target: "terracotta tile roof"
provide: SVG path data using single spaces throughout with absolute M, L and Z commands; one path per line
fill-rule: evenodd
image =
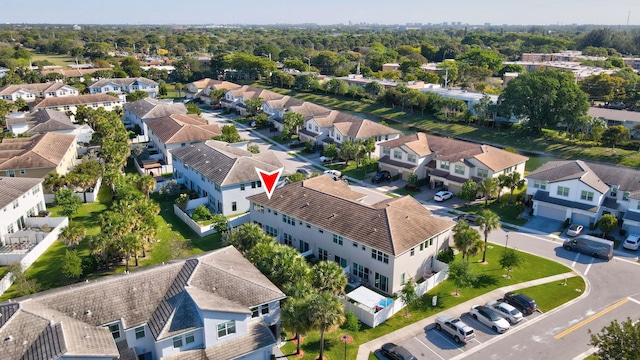
M 221 134 L 220 128 L 215 124 L 209 125 L 195 114 L 190 114 L 186 115 L 180 114 L 174 114 L 154 119 L 146 122 L 149 129 L 158 136 L 161 141 L 166 144 L 199 142 L 209 140 L 213 137 Z
M 401 132 L 390 127 L 365 119 L 360 119 L 355 117 L 351 120 L 342 122 L 334 122 L 334 127 L 342 133 L 342 134 L 354 139 L 361 139 L 379 136 L 402 133 Z
M 324 114 L 327 114 L 332 111 L 331 109 L 318 105 L 314 103 L 304 101 L 301 105 L 294 105 L 289 107 L 290 111 L 302 114 L 306 116 L 312 116 Z
M 298 106 L 302 105 L 305 101 L 289 96 L 286 96 L 279 98 L 265 101 L 269 104 L 270 108 L 276 109 L 280 109 L 280 110 L 284 109 Z
M 120 103 L 122 101 L 117 97 L 106 94 L 92 94 L 90 95 L 64 96 L 65 97 L 49 97 L 42 100 L 36 103 L 33 107 L 34 110 L 42 109 L 50 107 L 73 106 L 83 104 L 83 105 L 95 103 L 99 103 L 110 102 L 115 105 Z
M 187 114 L 187 109 L 183 103 L 176 103 L 159 100 L 152 98 L 145 98 L 137 101 L 124 104 L 123 106 L 125 110 L 130 112 L 140 119 L 148 119 L 157 118 L 174 114 Z
M 235 248 L 230 246 L 187 259 L 140 269 L 129 274 L 111 275 L 97 280 L 43 292 L 0 304 L 0 334 L 3 339 L 11 336 L 15 341 L 10 348 L 3 347 L 3 351 L 9 351 L 18 359 L 30 349 L 35 352 L 50 354 L 47 359 L 62 356 L 80 357 L 103 356 L 118 357 L 118 350 L 109 330 L 104 324 L 120 320 L 126 330 L 146 323 L 156 340 L 204 326 L 197 308 L 200 302 L 215 310 L 226 311 L 224 304 L 219 306 L 207 297 L 205 293 L 216 298 L 238 302 L 238 310 L 248 314 L 252 307 L 284 299 L 285 295 L 240 254 Z M 241 343 L 230 342 L 220 348 L 243 348 L 247 353 L 264 345 L 262 332 L 251 330 Z M 38 340 L 40 334 L 50 333 L 47 339 L 58 339 L 58 345 L 53 341 L 43 342 Z M 268 347 L 276 341 L 270 340 Z
M 35 135 L 28 138 L 4 139 L 0 145 L 0 170 L 7 170 L 37 168 L 55 167 L 59 165 L 70 147 L 75 147 L 75 135 L 49 132 L 39 135 Z
M 5 207 L 42 182 L 44 180 L 40 178 L 12 177 L 0 177 L 0 209 Z M 1 317 L 0 322 L 1 324 Z
M 255 99 L 260 98 L 266 101 L 270 100 L 279 99 L 284 97 L 284 95 L 268 90 L 257 88 L 251 87 L 247 87 L 247 89 L 243 92 L 243 96 L 247 99 Z
M 431 150 L 428 143 L 426 134 L 421 132 L 417 133 L 395 139 L 381 143 L 380 142 L 380 146 L 391 148 L 396 148 L 404 145 L 405 146 L 410 149 L 420 157 L 431 154 Z
M 394 199 L 372 206 L 314 189 L 314 183 L 322 182 L 322 188 L 342 185 L 326 176 L 321 176 L 301 182 L 290 184 L 275 190 L 270 200 L 263 193 L 250 196 L 249 200 L 350 239 L 392 255 L 398 255 L 428 239 L 453 227 L 453 222 L 434 217 L 427 209 L 410 196 Z
M 247 151 L 229 146 L 221 142 L 209 140 L 203 143 L 172 150 L 173 159 L 178 159 L 194 169 L 215 183 L 221 186 L 243 183 L 260 180 L 255 170 L 255 167 L 268 171 L 273 171 L 283 166 L 275 155 L 270 151 L 258 154 L 253 154 Z

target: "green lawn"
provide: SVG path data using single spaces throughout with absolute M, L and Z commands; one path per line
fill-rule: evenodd
M 519 252 L 525 261 L 521 267 L 513 270 L 510 279 L 504 277 L 505 271 L 500 268 L 499 259 L 503 252 L 503 246 L 491 243 L 486 253 L 488 264 L 482 264 L 477 261 L 482 258 L 482 254 L 471 259 L 471 267 L 478 276 L 478 280 L 473 288 L 459 289 L 460 296 L 452 296 L 456 289 L 450 281 L 446 281 L 430 291 L 421 298 L 421 303 L 410 310 L 411 318 L 403 317 L 404 312 L 399 313 L 379 326 L 372 328 L 362 325 L 360 331 L 348 333 L 354 337 L 354 342 L 347 345 L 348 354 L 347 358 L 354 358 L 358 347 L 362 344 L 435 314 L 467 301 L 492 290 L 502 287 L 522 282 L 568 272 L 571 271 L 568 267 L 546 259 L 529 254 Z M 325 333 L 325 350 L 327 359 L 338 359 L 344 357 L 344 345 L 341 341 L 341 336 L 348 332 L 342 329 L 338 329 L 333 331 Z M 314 359 L 318 356 L 319 342 L 319 333 L 314 331 L 308 333 L 302 345 L 305 355 L 302 359 Z M 294 341 L 289 341 L 281 350 L 286 354 L 291 354 L 295 352 L 296 345 Z M 431 300 L 434 295 L 438 296 L 438 303 L 436 307 L 431 307 Z M 572 289 L 579 285 L 571 285 Z M 292 360 L 296 356 L 290 356 Z M 579 295 L 576 291 L 575 297 Z
M 523 226 L 527 221 L 527 219 L 519 218 L 519 214 L 515 210 L 515 206 L 506 204 L 505 202 L 500 202 L 490 201 L 488 208 L 499 216 L 501 221 L 519 226 Z M 471 205 L 466 205 L 458 207 L 457 210 L 465 212 L 474 214 L 478 214 L 485 209 L 484 202 Z
M 67 55 L 59 55 L 47 54 L 33 53 L 31 60 L 33 62 L 41 60 L 47 60 L 56 65 L 63 66 L 67 70 L 67 65 L 75 63 L 75 59 Z
M 420 193 L 421 192 L 420 190 L 414 191 L 410 190 L 405 187 L 401 187 L 394 190 L 393 189 L 393 193 L 400 195 L 409 195 L 413 196 Z
M 582 277 L 577 276 L 567 279 L 566 286 L 564 281 L 559 281 L 536 286 L 522 289 L 518 291 L 527 295 L 536 300 L 539 309 L 544 312 L 551 310 L 579 296 L 585 289 L 585 284 Z
M 343 176 L 346 176 L 360 180 L 363 180 L 369 176 L 376 172 L 377 166 L 377 162 L 373 162 L 367 166 L 362 166 L 356 168 L 356 161 L 350 161 L 347 166 L 344 162 L 340 162 L 331 164 L 325 164 L 326 167 L 332 169 L 337 170 L 341 172 Z

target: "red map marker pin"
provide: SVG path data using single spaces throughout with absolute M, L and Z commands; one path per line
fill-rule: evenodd
M 275 186 L 284 169 L 283 167 L 271 172 L 267 172 L 261 169 L 255 168 L 257 173 L 261 179 L 264 186 L 264 190 L 268 197 L 270 199 L 275 189 Z

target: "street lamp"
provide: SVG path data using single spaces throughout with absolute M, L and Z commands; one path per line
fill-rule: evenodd
M 505 253 L 506 253 L 508 246 L 509 235 L 507 233 L 506 236 L 505 249 Z
M 350 335 L 344 335 L 343 334 L 342 339 L 344 343 L 344 359 L 346 360 L 347 358 L 347 343 L 349 336 Z
M 262 53 L 263 58 L 264 57 L 268 57 L 270 61 L 271 59 L 272 61 L 271 53 L 268 54 Z
M 303 57 L 304 60 L 305 58 L 308 62 L 308 72 L 310 72 L 310 58 L 308 57 Z

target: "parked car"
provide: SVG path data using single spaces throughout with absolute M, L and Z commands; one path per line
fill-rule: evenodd
M 515 307 L 521 311 L 525 315 L 529 315 L 535 311 L 537 311 L 537 303 L 533 299 L 528 296 L 524 294 L 512 292 L 507 292 L 504 296 L 503 301 Z
M 571 224 L 567 230 L 567 236 L 571 236 L 574 237 L 580 235 L 583 229 L 583 226 L 578 224 Z
M 460 220 L 464 220 L 469 223 L 475 223 L 479 215 L 475 214 L 462 214 L 457 217 L 458 222 Z
M 305 175 L 306 178 L 310 178 L 313 174 L 313 172 L 311 170 L 303 168 L 298 168 L 296 172 Z
M 502 316 L 511 324 L 515 324 L 519 322 L 523 319 L 523 314 L 517 309 L 513 306 L 507 303 L 499 301 L 490 301 L 485 305 L 490 307 L 498 312 Z
M 393 360 L 417 360 L 417 358 L 411 354 L 408 350 L 401 346 L 399 346 L 393 343 L 385 343 L 381 348 L 382 353 L 389 358 Z
M 325 163 L 330 162 L 334 159 L 333 158 L 329 158 L 324 156 L 320 156 L 319 160 L 321 163 Z
M 325 169 L 324 174 L 329 176 L 334 180 L 336 181 L 340 179 L 342 176 L 341 172 L 336 170 L 326 170 Z
M 575 238 L 567 239 L 563 242 L 563 247 L 569 251 L 577 251 L 594 257 L 595 258 L 601 258 L 609 260 L 613 257 L 613 241 L 611 241 L 588 235 L 582 235 Z
M 453 193 L 449 191 L 438 191 L 434 196 L 434 200 L 438 202 L 441 202 L 450 199 L 453 195 Z
M 377 172 L 372 178 L 372 183 L 380 183 L 384 181 L 389 181 L 391 180 L 391 176 L 390 172 L 386 170 L 384 170 Z
M 458 318 L 454 318 L 444 315 L 436 318 L 435 328 L 440 331 L 444 331 L 448 333 L 453 338 L 456 343 L 467 342 L 475 337 L 475 333 L 474 329 L 462 321 Z
M 637 251 L 640 246 L 640 235 L 630 234 L 626 239 L 623 244 L 623 247 L 626 249 Z
M 496 311 L 489 307 L 481 305 L 476 305 L 471 307 L 470 312 L 471 316 L 475 319 L 488 326 L 498 333 L 503 333 L 507 331 L 510 327 L 509 322 L 504 318 Z

